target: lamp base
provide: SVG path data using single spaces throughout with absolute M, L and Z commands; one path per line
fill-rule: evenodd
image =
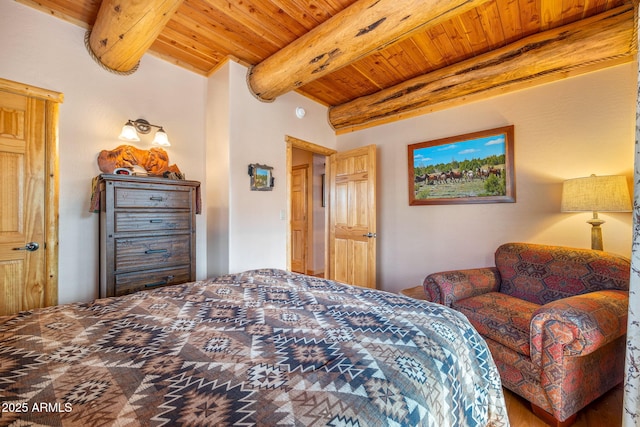
M 600 226 L 605 222 L 597 217 L 597 214 L 594 213 L 594 217 L 586 222 L 592 225 L 591 234 L 591 249 L 603 251 L 602 230 Z

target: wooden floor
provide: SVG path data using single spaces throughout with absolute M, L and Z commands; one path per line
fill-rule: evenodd
M 618 427 L 622 425 L 623 388 L 622 383 L 609 392 L 589 405 L 579 413 L 576 422 L 572 427 Z M 529 403 L 519 396 L 513 393 L 508 390 L 504 389 L 505 399 L 509 416 L 511 427 L 547 427 L 547 425 L 533 414 Z

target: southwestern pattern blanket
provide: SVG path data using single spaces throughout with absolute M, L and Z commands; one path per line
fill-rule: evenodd
M 270 269 L 247 272 L 124 296 L 42 309 L 0 319 L 0 425 L 157 426 L 166 425 L 363 426 L 504 426 L 509 425 L 499 375 L 485 343 L 462 315 L 443 306 L 380 291 L 354 287 L 322 279 Z

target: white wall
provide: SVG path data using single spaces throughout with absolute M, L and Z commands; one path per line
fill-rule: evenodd
M 228 196 L 228 201 L 210 198 L 208 209 L 216 211 L 225 211 L 223 204 L 228 202 L 228 217 L 217 226 L 223 226 L 224 221 L 228 221 L 228 270 L 217 270 L 225 266 L 210 265 L 209 274 L 213 275 L 263 267 L 286 268 L 287 227 L 286 154 L 285 136 L 287 135 L 330 148 L 335 148 L 336 138 L 327 121 L 325 107 L 294 92 L 281 96 L 271 103 L 263 103 L 252 96 L 247 87 L 246 80 L 247 68 L 231 61 L 211 77 L 208 96 L 219 110 L 209 113 L 209 121 L 214 113 L 228 118 L 228 124 L 219 124 L 227 129 L 228 135 L 216 131 L 210 135 L 217 140 L 209 140 L 208 149 L 227 145 L 229 153 L 219 156 L 209 153 L 208 169 L 228 170 L 228 182 L 214 183 L 209 180 L 208 185 L 228 185 L 228 190 L 220 190 Z M 250 191 L 250 178 L 247 172 L 248 165 L 254 163 L 265 164 L 272 167 L 276 185 L 272 191 Z M 303 119 L 297 119 L 294 109 L 299 106 L 304 107 L 307 113 Z M 209 230 L 210 234 L 226 233 L 222 230 Z M 227 89 L 220 83 L 227 79 Z
M 64 93 L 64 101 L 60 109 L 60 147 L 59 302 L 87 301 L 97 297 L 98 283 L 98 214 L 88 212 L 91 179 L 100 173 L 95 159 L 101 149 L 112 149 L 123 143 L 116 138 L 127 119 L 145 118 L 152 123 L 163 125 L 173 144 L 167 150 L 171 163 L 176 163 L 190 180 L 204 181 L 205 167 L 205 107 L 206 79 L 151 56 L 145 55 L 137 72 L 129 76 L 120 76 L 107 72 L 91 59 L 84 46 L 84 29 L 12 1 L 0 1 L 0 77 L 11 80 Z M 198 236 L 197 276 L 206 276 L 205 214 L 197 217 Z M 136 145 L 140 148 L 150 148 L 151 133 Z
M 208 165 L 206 174 L 207 180 L 207 270 L 209 275 L 227 274 L 229 263 L 229 243 L 230 193 L 229 176 L 230 140 L 229 79 L 229 62 L 208 79 L 207 95 L 207 113 L 206 117 L 207 133 L 206 164 Z
M 339 136 L 337 146 L 341 150 L 369 144 L 378 144 L 378 287 L 392 291 L 421 284 L 424 276 L 432 272 L 451 269 L 479 267 L 493 264 L 493 253 L 499 244 L 509 241 L 522 241 L 590 248 L 590 226 L 584 222 L 592 216 L 587 213 L 559 213 L 562 180 L 591 175 L 626 175 L 631 186 L 633 174 L 636 64 L 628 64 L 418 117 Z M 512 204 L 408 206 L 407 145 L 511 124 L 515 126 L 515 166 L 517 202 Z M 631 213 L 601 213 L 605 250 L 629 256 L 631 251 Z

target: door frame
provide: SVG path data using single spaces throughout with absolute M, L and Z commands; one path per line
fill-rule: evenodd
M 45 220 L 44 240 L 46 281 L 43 285 L 45 290 L 44 301 L 45 306 L 58 305 L 58 245 L 59 185 L 59 104 L 63 102 L 64 97 L 62 93 L 20 83 L 0 78 L 0 91 L 8 92 L 28 97 L 45 100 L 45 128 L 44 132 L 45 138 L 44 144 L 45 150 L 45 192 L 44 196 Z
M 291 271 L 291 257 L 292 253 L 291 242 L 291 222 L 290 220 L 292 212 L 291 199 L 292 187 L 293 147 L 327 157 L 337 153 L 337 150 L 332 149 L 306 141 L 287 135 L 285 135 L 286 148 L 287 192 L 287 248 L 287 266 L 287 270 Z M 329 267 L 328 263 L 329 257 L 329 237 L 328 228 L 329 208 L 328 204 L 325 209 L 324 258 L 325 269 L 324 276 L 329 277 Z M 327 161 L 325 176 L 329 177 L 329 162 Z M 325 188 L 330 188 L 328 181 Z

